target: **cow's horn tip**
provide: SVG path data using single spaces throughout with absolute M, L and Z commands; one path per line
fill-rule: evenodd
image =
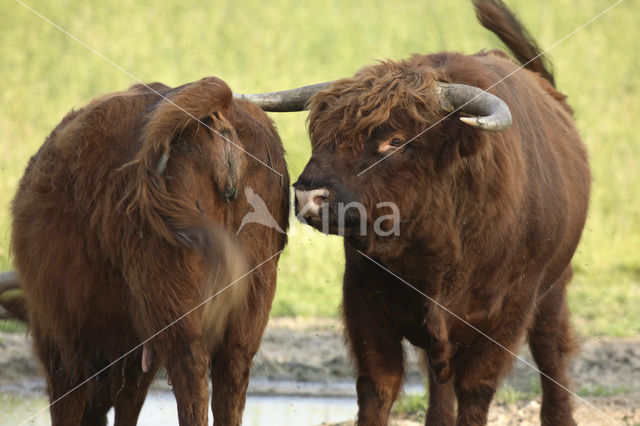
M 472 127 L 483 128 L 484 123 L 480 121 L 479 117 L 459 117 L 460 121 L 461 121 L 466 124 L 472 126 Z

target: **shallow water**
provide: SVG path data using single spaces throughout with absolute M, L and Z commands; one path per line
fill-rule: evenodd
M 284 426 L 303 425 L 318 425 L 324 422 L 336 422 L 355 418 L 357 410 L 356 398 L 297 397 L 291 396 L 248 396 L 243 419 L 243 425 L 251 426 L 264 425 L 280 425 Z M 0 395 L 0 425 L 18 425 L 29 419 L 28 425 L 49 425 L 50 421 L 46 398 L 42 395 L 26 398 L 8 394 Z M 138 425 L 178 425 L 176 403 L 172 393 L 165 391 L 151 391 L 146 400 L 139 419 Z M 113 410 L 109 414 L 109 424 L 113 424 Z M 210 413 L 209 424 L 213 424 Z

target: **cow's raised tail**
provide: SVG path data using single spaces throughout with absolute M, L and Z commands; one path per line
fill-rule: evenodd
M 519 21 L 513 12 L 500 0 L 473 0 L 478 20 L 484 27 L 496 34 L 524 67 L 541 75 L 551 83 L 555 88 L 555 83 L 550 63 L 545 59 L 541 50 L 535 41 Z

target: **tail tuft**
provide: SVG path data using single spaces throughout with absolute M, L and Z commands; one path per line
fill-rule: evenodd
M 202 295 L 204 301 L 208 300 L 202 307 L 202 333 L 209 350 L 213 350 L 221 341 L 230 321 L 239 320 L 237 315 L 245 309 L 248 289 L 246 280 L 243 276 L 246 272 L 246 261 L 243 251 L 227 231 L 216 225 L 193 227 L 183 234 L 190 242 L 191 247 L 200 252 L 205 262 L 207 272 L 205 278 Z
M 538 73 L 546 79 L 555 87 L 555 82 L 550 63 L 545 59 L 541 50 L 535 41 L 519 21 L 513 12 L 500 0 L 473 0 L 477 17 L 481 24 L 487 29 L 491 31 L 501 39 L 516 58 L 525 68 Z

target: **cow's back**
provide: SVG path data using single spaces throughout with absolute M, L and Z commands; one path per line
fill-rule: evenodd
M 511 127 L 504 132 L 494 133 L 475 131 L 474 140 L 478 147 L 476 154 L 460 159 L 461 163 L 453 167 L 456 182 L 466 184 L 451 189 L 452 197 L 456 201 L 457 231 L 461 245 L 459 272 L 460 281 L 452 289 L 452 304 L 459 312 L 467 312 L 472 318 L 476 312 L 485 312 L 497 322 L 504 316 L 502 311 L 510 297 L 531 297 L 531 303 L 557 281 L 568 266 L 577 246 L 586 218 L 591 177 L 588 166 L 586 148 L 576 129 L 570 107 L 565 103 L 565 97 L 539 75 L 520 67 L 500 52 L 491 51 L 469 56 L 447 53 L 426 56 L 421 60 L 440 71 L 444 79 L 477 86 L 498 96 L 509 106 L 513 119 Z M 465 287 L 471 291 L 460 292 Z

